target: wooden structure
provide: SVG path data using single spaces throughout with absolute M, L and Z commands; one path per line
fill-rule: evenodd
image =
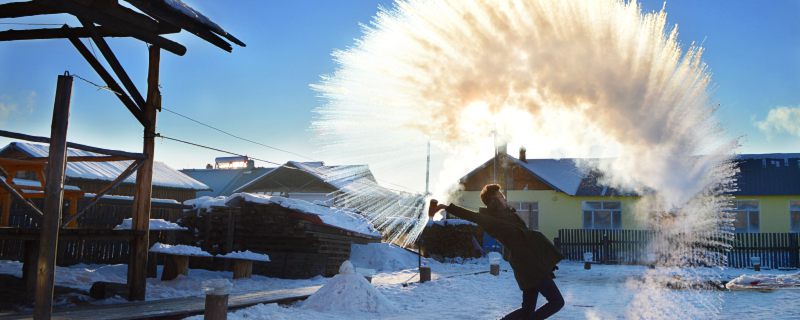
M 190 215 L 183 221 L 187 226 L 198 230 L 199 244 L 203 250 L 213 254 L 223 254 L 233 251 L 241 251 L 248 250 L 269 255 L 270 262 L 253 262 L 253 273 L 284 278 L 308 278 L 318 275 L 332 276 L 336 274 L 341 263 L 350 258 L 351 245 L 355 243 L 362 244 L 380 241 L 380 236 L 367 235 L 324 224 L 316 216 L 285 208 L 275 204 L 262 204 L 243 201 L 238 207 L 215 207 L 195 215 Z M 210 269 L 228 269 L 222 260 L 214 259 L 216 265 L 196 266 Z
M 120 5 L 117 0 L 36 0 L 0 4 L 0 18 L 12 18 L 51 14 L 69 14 L 75 16 L 82 25 L 78 29 L 65 25 L 60 28 L 25 30 L 8 30 L 0 32 L 0 41 L 65 38 L 71 42 L 144 129 L 142 160 L 137 172 L 137 186 L 134 197 L 132 253 L 128 269 L 129 299 L 144 300 L 148 242 L 148 232 L 155 136 L 156 114 L 160 109 L 159 75 L 160 49 L 179 55 L 185 54 L 187 48 L 160 35 L 185 30 L 226 51 L 232 51 L 232 46 L 227 40 L 244 47 L 244 44 L 205 16 L 178 0 L 125 0 L 139 11 Z M 62 189 L 66 159 L 66 138 L 72 77 L 65 75 L 59 77 L 50 138 L 50 149 L 45 190 L 45 211 L 42 216 L 40 257 L 38 270 L 41 277 L 37 285 L 35 312 L 36 318 L 49 319 L 51 315 L 53 283 L 52 278 L 63 197 Z M 116 57 L 103 37 L 131 37 L 150 44 L 146 95 L 141 94 Z M 117 78 L 113 77 L 81 41 L 81 37 L 88 37 L 94 42 Z M 15 198 L 24 199 L 2 179 L 0 186 L 11 193 Z
M 139 301 L 119 304 L 99 305 L 84 307 L 73 307 L 55 310 L 52 315 L 54 318 L 67 320 L 72 319 L 79 320 L 118 320 L 141 319 L 180 319 L 190 316 L 203 314 L 205 309 L 205 298 L 201 296 L 191 297 L 166 299 L 153 301 Z M 231 294 L 228 300 L 228 309 L 233 310 L 260 304 L 279 303 L 289 303 L 305 299 L 317 291 L 322 286 L 311 286 L 298 288 L 235 294 Z M 9 314 L 0 316 L 0 320 L 32 319 L 32 314 Z
M 69 148 L 68 153 L 68 159 L 74 159 L 67 163 L 65 183 L 78 188 L 85 193 L 99 193 L 131 164 L 132 160 L 111 161 L 106 157 L 102 159 L 107 161 L 75 161 L 81 159 L 87 159 L 103 156 L 100 154 Z M 209 190 L 208 186 L 160 162 L 154 162 L 154 173 L 152 191 L 153 198 L 172 199 L 182 202 L 187 200 L 196 198 L 198 191 Z M 16 141 L 8 144 L 0 150 L 0 166 L 3 161 L 30 161 L 45 164 L 47 159 L 47 145 Z M 124 196 L 133 196 L 136 186 L 133 177 L 129 177 L 107 192 L 110 194 Z M 31 168 L 20 168 L 14 173 L 9 172 L 12 176 L 29 180 L 39 180 L 39 174 Z
M 483 235 L 483 229 L 476 225 L 471 223 L 464 223 L 464 220 L 450 219 L 437 221 L 427 226 L 421 237 L 424 244 L 423 255 L 437 259 L 458 257 L 469 258 L 482 256 L 481 250 Z M 447 223 L 448 220 L 460 221 L 462 223 Z
M 646 251 L 651 241 L 660 235 L 650 230 L 601 230 L 579 229 L 560 229 L 558 238 L 554 241 L 564 255 L 566 260 L 583 261 L 583 252 L 592 252 L 594 261 L 598 263 L 650 264 L 651 260 Z M 770 268 L 800 268 L 800 234 L 794 233 L 736 233 L 731 243 L 732 247 L 729 251 L 723 251 L 721 247 L 716 249 L 717 253 L 725 256 L 727 261 L 727 267 L 736 268 L 752 268 L 751 257 L 760 257 L 761 267 Z M 660 242 L 669 243 L 668 239 Z M 669 248 L 660 251 L 668 252 Z

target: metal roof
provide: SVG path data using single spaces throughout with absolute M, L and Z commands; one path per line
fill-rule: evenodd
M 197 180 L 202 182 L 210 187 L 211 191 L 198 192 L 197 196 L 210 196 L 214 197 L 221 196 L 229 196 L 233 194 L 236 189 L 273 170 L 274 168 L 257 167 L 250 169 L 246 168 L 226 169 L 184 169 L 179 171 Z

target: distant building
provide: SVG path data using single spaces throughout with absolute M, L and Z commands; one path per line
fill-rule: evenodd
M 179 171 L 209 186 L 210 190 L 197 192 L 197 196 L 209 196 L 213 197 L 222 196 L 229 196 L 242 186 L 267 173 L 275 168 L 261 167 L 255 167 L 253 160 L 243 157 L 217 157 L 214 166 L 209 164 L 205 169 L 184 169 Z
M 322 162 L 302 162 L 290 161 L 283 165 L 267 172 L 238 188 L 234 192 L 260 193 L 270 195 L 274 195 L 320 203 L 330 206 L 347 207 L 357 207 L 359 203 L 373 201 L 383 197 L 396 195 L 391 191 L 379 185 L 367 165 L 326 165 Z
M 82 191 L 88 193 L 97 193 L 115 179 L 130 165 L 131 161 L 98 162 L 67 162 L 65 184 L 78 187 Z M 154 162 L 153 171 L 153 187 L 152 198 L 173 199 L 180 202 L 197 197 L 197 191 L 209 190 L 208 186 L 160 162 Z M 47 157 L 49 152 L 49 145 L 45 144 L 22 142 L 13 142 L 0 149 L 0 157 L 19 159 L 42 158 Z M 136 173 L 133 173 L 118 186 L 110 191 L 108 195 L 133 196 L 135 187 Z M 74 149 L 68 149 L 68 156 L 103 156 L 96 153 Z M 37 180 L 34 172 L 23 171 L 17 174 L 16 178 L 31 180 Z
M 578 167 L 573 159 L 527 159 L 522 149 L 519 158 L 514 158 L 503 151 L 462 178 L 461 183 L 465 186 L 458 203 L 475 210 L 483 205 L 479 198 L 479 192 L 485 184 L 498 182 L 506 189 L 509 203 L 516 208 L 518 213 L 530 228 L 540 230 L 552 239 L 556 236 L 559 229 L 644 229 L 634 216 L 633 209 L 639 198 L 638 194 L 626 193 L 598 183 L 599 174 L 595 172 L 586 172 Z M 731 195 L 735 198 L 733 211 L 736 217 L 734 224 L 735 232 L 800 232 L 800 153 L 787 154 L 743 154 L 736 157 L 740 172 L 738 176 L 738 190 Z M 505 170 L 500 167 L 506 163 Z

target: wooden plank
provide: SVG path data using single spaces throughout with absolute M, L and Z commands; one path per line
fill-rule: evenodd
M 144 155 L 141 154 L 115 150 L 101 148 L 84 145 L 71 142 L 67 142 L 67 147 L 71 149 L 75 149 L 102 154 L 127 158 L 128 160 L 145 159 Z M 50 144 L 50 138 L 46 137 L 35 136 L 18 133 L 4 130 L 0 130 L 0 136 L 15 139 L 36 142 Z
M 89 29 L 81 27 L 67 29 L 59 28 L 43 28 L 37 29 L 13 30 L 8 30 L 0 32 L 0 41 L 40 40 L 47 39 L 63 39 L 71 37 L 86 38 L 93 36 Z M 133 37 L 129 34 L 115 29 L 111 29 L 101 26 L 96 26 L 97 34 L 102 37 Z M 179 33 L 180 29 L 160 30 L 157 34 Z
M 25 2 L 15 2 L 3 4 L 0 5 L 0 18 L 13 18 L 37 15 L 53 14 L 60 13 L 59 10 L 41 4 L 34 1 L 29 1 Z
M 67 134 L 72 87 L 72 77 L 68 75 L 59 75 L 58 79 L 51 128 L 51 142 L 49 146 L 49 157 L 45 190 L 46 194 L 40 237 L 40 250 L 37 265 L 37 274 L 34 312 L 37 319 L 50 319 L 52 309 L 55 266 L 60 221 L 63 208 L 64 185 L 67 153 Z
M 149 246 L 148 232 L 149 228 L 149 219 L 151 207 L 153 168 L 155 143 L 156 115 L 161 106 L 161 98 L 158 86 L 159 82 L 160 48 L 150 45 L 149 50 L 148 84 L 147 99 L 144 111 L 144 121 L 143 154 L 147 157 L 137 172 L 136 187 L 134 198 L 134 206 L 132 216 L 133 230 L 139 232 L 132 242 L 130 261 L 128 269 L 128 284 L 130 289 L 129 300 L 144 300 L 145 296 L 147 271 L 146 270 Z
M 174 318 L 202 314 L 205 307 L 204 297 L 187 297 L 149 301 L 140 301 L 116 304 L 58 309 L 53 314 L 53 318 L 58 319 L 117 320 L 159 318 L 170 317 Z M 309 286 L 299 288 L 262 291 L 231 295 L 228 302 L 229 310 L 243 308 L 259 304 L 279 303 L 303 300 L 318 290 L 322 286 Z M 33 319 L 31 314 L 10 314 L 0 316 L 0 320 L 23 319 Z

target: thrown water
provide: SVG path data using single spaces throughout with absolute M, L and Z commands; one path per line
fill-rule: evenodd
M 458 192 L 458 179 L 490 156 L 494 143 L 507 143 L 511 148 L 526 146 L 529 157 L 589 157 L 600 160 L 579 162 L 580 166 L 603 173 L 602 183 L 642 195 L 636 210 L 637 217 L 663 236 L 654 239 L 651 251 L 661 264 L 676 266 L 718 266 L 724 264 L 722 252 L 730 240 L 730 218 L 723 212 L 728 201 L 725 193 L 735 188 L 735 168 L 730 161 L 737 142 L 726 140 L 714 115 L 715 107 L 708 94 L 710 75 L 701 59 L 702 47 L 679 44 L 677 28 L 667 26 L 666 11 L 644 13 L 637 3 L 609 0 L 583 1 L 433 1 L 398 1 L 392 8 L 382 9 L 351 48 L 333 53 L 339 69 L 312 86 L 325 100 L 312 127 L 320 134 L 328 151 L 368 161 L 375 169 L 401 171 L 423 164 L 424 141 L 431 141 L 440 160 L 432 194 L 443 201 Z M 378 224 L 392 240 L 411 243 L 425 224 L 424 195 L 394 193 L 383 201 L 373 195 L 379 189 L 365 185 L 361 193 L 339 195 Z M 700 303 L 680 303 L 687 295 L 675 296 L 661 286 L 670 275 L 654 270 L 634 284 L 640 292 L 630 305 L 629 318 L 690 318 L 715 314 L 718 302 L 704 297 Z M 685 268 L 683 278 L 692 278 L 692 268 Z

